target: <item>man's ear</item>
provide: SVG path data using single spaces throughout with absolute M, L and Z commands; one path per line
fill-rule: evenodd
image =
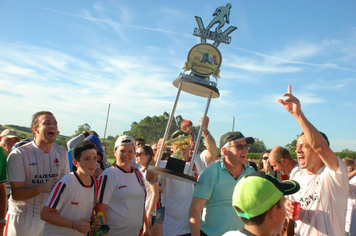
M 224 155 L 226 155 L 227 151 L 228 151 L 226 147 L 222 147 L 221 150 Z
M 277 219 L 276 215 L 277 211 L 277 207 L 279 206 L 275 205 L 273 207 L 268 210 L 266 217 L 270 217 L 268 218 L 271 219 L 273 221 L 275 221 Z
M 33 134 L 34 133 L 38 133 L 38 127 L 32 127 Z
M 72 161 L 74 166 L 78 167 L 78 165 L 79 165 L 77 160 L 76 159 L 72 159 L 74 160 Z

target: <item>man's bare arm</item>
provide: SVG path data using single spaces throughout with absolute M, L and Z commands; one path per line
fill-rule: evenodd
M 56 180 L 55 179 L 51 179 L 46 182 L 45 183 L 33 186 L 26 186 L 25 182 L 10 182 L 11 190 L 13 199 L 17 201 L 22 201 L 27 200 L 33 198 L 43 192 L 50 193 L 52 189 L 56 182 Z
M 200 236 L 201 215 L 202 210 L 207 201 L 206 199 L 195 197 L 193 197 L 190 208 L 189 212 L 191 235 L 194 236 Z
M 205 140 L 205 143 L 207 150 L 205 154 L 205 160 L 208 166 L 211 162 L 213 162 L 215 158 L 218 154 L 218 150 L 214 139 L 208 130 L 209 121 L 209 117 L 206 117 L 202 131 L 203 136 Z M 201 117 L 200 123 L 199 125 L 201 126 L 203 119 L 203 117 Z M 198 140 L 197 141 L 198 143 Z
M 293 96 L 291 91 L 291 87 L 289 84 L 287 93 L 283 95 L 287 99 L 278 99 L 277 101 L 281 103 L 287 111 L 292 114 L 299 124 L 304 134 L 307 141 L 311 147 L 320 157 L 325 165 L 330 169 L 336 171 L 338 168 L 338 161 L 337 157 L 334 153 L 329 147 L 327 142 L 317 129 L 313 126 L 305 116 L 301 110 L 301 106 L 299 100 Z

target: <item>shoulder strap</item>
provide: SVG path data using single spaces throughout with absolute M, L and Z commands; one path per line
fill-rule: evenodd
M 137 168 L 133 167 L 132 167 L 135 173 L 138 180 L 138 181 L 143 189 L 146 195 L 146 190 L 142 174 L 141 173 Z
M 99 189 L 99 183 L 98 179 L 97 179 L 92 176 L 91 177 L 94 183 L 94 199 L 96 203 L 97 201 L 97 200 Z

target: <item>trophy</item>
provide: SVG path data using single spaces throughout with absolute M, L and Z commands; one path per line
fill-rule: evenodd
M 198 27 L 194 29 L 193 35 L 201 38 L 201 43 L 196 45 L 190 50 L 182 73 L 180 73 L 177 79 L 173 81 L 173 85 L 178 88 L 176 98 L 168 121 L 163 140 L 166 140 L 170 129 L 181 90 L 194 95 L 208 98 L 203 117 L 203 120 L 197 136 L 197 140 L 191 160 L 191 164 L 186 175 L 184 172 L 185 161 L 181 160 L 181 156 L 178 151 L 185 148 L 180 147 L 176 153 L 172 157 L 168 159 L 166 167 L 164 168 L 159 167 L 163 152 L 164 145 L 161 146 L 155 167 L 149 166 L 147 171 L 151 172 L 171 178 L 194 183 L 196 182 L 195 178 L 191 176 L 194 161 L 198 148 L 199 142 L 211 99 L 212 98 L 218 98 L 220 95 L 217 86 L 217 80 L 220 76 L 220 68 L 222 61 L 222 57 L 220 52 L 217 48 L 220 43 L 230 44 L 231 40 L 230 33 L 234 31 L 237 27 L 231 26 L 223 32 L 222 29 L 223 26 L 230 23 L 230 10 L 232 6 L 229 3 L 224 6 L 217 7 L 213 15 L 213 19 L 205 28 L 201 17 L 195 16 Z M 165 141 L 178 146 L 185 143 L 184 138 Z M 211 40 L 215 42 L 211 45 L 205 41 Z M 214 32 L 210 29 L 217 24 Z M 214 77 L 215 81 L 210 81 L 210 76 Z
M 173 145 L 177 146 L 177 150 L 173 153 L 171 157 L 174 158 L 181 160 L 185 160 L 184 159 L 182 155 L 182 151 L 181 150 L 185 149 L 190 143 L 191 145 L 191 135 L 185 136 L 186 135 L 181 135 L 177 138 L 171 139 L 172 140 L 167 140 L 165 143 L 168 145 Z
M 102 212 L 98 212 L 97 217 L 100 221 L 101 225 L 98 229 L 98 230 L 93 232 L 93 236 L 95 236 L 101 234 L 105 234 L 109 232 L 110 228 L 108 225 L 104 224 L 103 215 L 105 214 Z

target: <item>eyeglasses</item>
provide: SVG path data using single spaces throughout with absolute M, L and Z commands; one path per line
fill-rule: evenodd
M 268 156 L 263 156 L 262 159 L 264 160 L 268 160 Z
M 141 153 L 135 153 L 135 156 L 141 157 L 141 155 L 148 155 L 144 152 L 139 152 Z
M 230 146 L 233 147 L 234 147 L 238 150 L 243 150 L 245 147 L 248 151 L 249 148 L 249 145 L 248 144 L 244 145 L 240 144 L 236 144 L 235 146 Z

